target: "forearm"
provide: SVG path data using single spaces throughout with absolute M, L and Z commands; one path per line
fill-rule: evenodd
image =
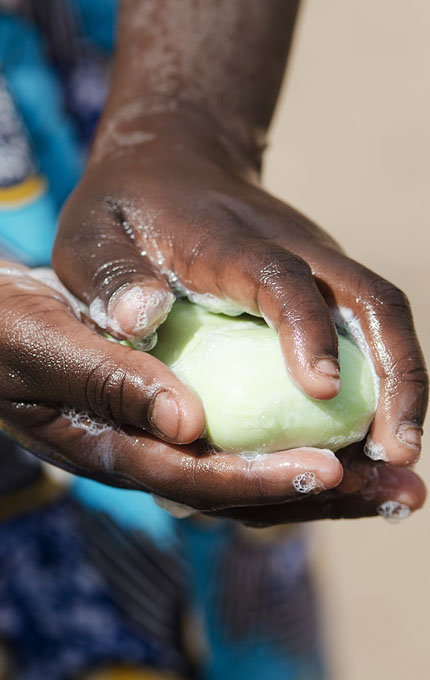
M 219 129 L 257 165 L 281 84 L 293 32 L 299 0 L 159 0 L 122 0 L 115 71 L 113 85 L 100 133 L 105 138 L 116 123 L 113 119 L 122 111 L 122 125 L 134 117 L 155 115 L 161 122 L 165 114 L 174 111 L 181 117 L 191 116 L 193 128 L 197 116 L 206 126 Z

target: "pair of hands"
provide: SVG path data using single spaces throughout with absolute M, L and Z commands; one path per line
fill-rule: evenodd
M 96 146 L 85 176 L 63 210 L 53 261 L 55 270 L 68 289 L 88 306 L 94 322 L 119 339 L 146 339 L 164 319 L 173 303 L 172 286 L 211 296 L 212 304 L 220 298 L 248 313 L 262 315 L 277 331 L 290 375 L 311 398 L 330 399 L 340 391 L 336 335 L 331 311 L 346 307 L 361 324 L 380 383 L 379 405 L 372 426 L 365 458 L 362 444 L 351 447 L 336 458 L 322 451 L 304 448 L 274 454 L 264 461 L 249 462 L 235 455 L 203 453 L 196 442 L 204 430 L 204 415 L 200 401 L 167 368 L 150 355 L 107 341 L 84 323 L 67 295 L 35 279 L 27 269 L 2 263 L 0 270 L 0 416 L 4 428 L 42 458 L 73 472 L 115 485 L 148 491 L 207 512 L 212 512 L 257 525 L 337 517 L 369 516 L 378 512 L 400 514 L 421 507 L 425 497 L 424 484 L 407 468 L 419 457 L 421 429 L 427 403 L 427 377 L 406 298 L 398 289 L 344 255 L 332 238 L 290 207 L 266 193 L 216 145 L 205 150 L 171 126 L 162 137 L 134 138 L 134 145 L 108 141 Z M 309 472 L 317 481 L 311 495 L 298 493 L 293 479 Z

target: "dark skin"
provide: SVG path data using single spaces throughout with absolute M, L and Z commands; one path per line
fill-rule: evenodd
M 179 446 L 165 442 L 149 433 L 151 422 L 145 421 L 145 432 L 140 426 L 142 413 L 150 409 L 155 385 L 147 378 L 150 367 L 157 379 L 180 396 L 185 389 L 156 358 L 124 346 L 113 344 L 97 334 L 78 318 L 67 297 L 33 278 L 25 267 L 6 268 L 7 263 L 0 262 L 0 368 L 0 399 L 3 429 L 41 457 L 62 468 L 117 486 L 151 492 L 205 511 L 235 518 L 252 525 L 269 525 L 325 518 L 356 517 L 374 515 L 381 503 L 388 500 L 403 504 L 414 511 L 425 501 L 425 488 L 419 477 L 411 471 L 368 460 L 362 453 L 362 443 L 340 453 L 340 461 L 314 449 L 299 449 L 271 454 L 266 460 L 249 462 L 235 455 L 203 453 L 197 443 Z M 295 475 L 312 472 L 318 479 L 317 487 L 306 497 L 296 492 L 293 483 Z M 72 405 L 80 415 L 72 414 L 65 404 Z
M 390 485 L 382 473 L 379 493 L 363 503 L 360 486 L 353 491 L 338 487 L 344 470 L 346 481 L 352 465 L 307 448 L 275 454 L 267 465 L 249 464 L 235 456 L 201 454 L 194 442 L 205 428 L 201 402 L 154 358 L 105 341 L 73 317 L 65 305 L 45 289 L 26 293 L 7 275 L 3 289 L 23 305 L 23 316 L 13 308 L 0 314 L 10 333 L 0 349 L 2 360 L 15 367 L 2 377 L 3 417 L 15 435 L 27 438 L 40 455 L 64 467 L 115 485 L 146 489 L 205 511 L 214 510 L 256 523 L 279 523 L 328 516 L 372 515 L 382 500 L 406 498 L 411 510 L 421 506 L 425 495 L 423 485 L 412 472 L 394 468 L 412 464 L 419 456 L 422 424 L 427 404 L 427 378 L 408 303 L 398 289 L 344 255 L 332 238 L 302 215 L 263 190 L 259 184 L 262 150 L 283 74 L 298 5 L 284 0 L 222 0 L 208 4 L 205 0 L 123 0 L 113 86 L 82 181 L 63 210 L 52 264 L 67 287 L 90 307 L 95 321 L 118 338 L 146 338 L 164 319 L 172 303 L 171 284 L 232 302 L 241 309 L 264 317 L 278 332 L 288 371 L 311 398 L 330 399 L 340 390 L 336 334 L 331 312 L 345 306 L 360 320 L 380 381 L 380 399 L 371 431 L 372 450 L 390 462 Z M 117 427 L 91 437 L 59 414 L 64 405 L 116 422 Z M 313 471 L 319 481 L 316 495 L 299 501 L 291 480 L 302 471 Z M 44 338 L 37 357 L 30 351 L 37 331 Z M 99 452 L 110 449 L 109 463 Z M 368 471 L 376 466 L 364 458 Z

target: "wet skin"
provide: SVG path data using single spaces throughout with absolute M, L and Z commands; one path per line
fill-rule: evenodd
M 427 403 L 427 377 L 407 301 L 401 291 L 346 256 L 329 235 L 292 208 L 271 196 L 259 184 L 262 151 L 285 65 L 298 3 L 272 0 L 250 5 L 248 0 L 223 0 L 219 3 L 185 0 L 179 4 L 171 0 L 123 1 L 113 86 L 82 181 L 63 210 L 52 263 L 65 285 L 91 308 L 95 322 L 119 338 L 144 338 L 156 329 L 172 305 L 171 285 L 226 300 L 251 313 L 261 315 L 278 330 L 287 370 L 309 396 L 323 400 L 335 396 L 340 389 L 333 312 L 337 307 L 349 308 L 360 321 L 380 380 L 380 399 L 371 431 L 370 454 L 390 461 L 390 467 L 368 461 L 360 450 L 366 471 L 381 468 L 380 491 L 370 500 L 343 486 L 325 495 L 342 481 L 343 469 L 337 458 L 308 448 L 275 454 L 269 460 L 250 463 L 235 456 L 202 454 L 194 442 L 204 430 L 204 415 L 199 400 L 153 357 L 105 341 L 71 315 L 69 308 L 46 288 L 24 291 L 17 277 L 3 276 L 1 322 L 2 418 L 15 435 L 26 437 L 38 454 L 67 468 L 112 484 L 144 489 L 205 511 L 235 508 L 234 517 L 257 524 L 261 505 L 261 524 L 325 517 L 372 515 L 383 500 L 399 500 L 415 510 L 424 500 L 424 486 L 412 472 L 392 467 L 412 464 L 419 456 L 421 429 Z M 94 435 L 62 415 L 66 406 L 117 424 Z M 305 472 L 314 473 L 317 483 L 312 496 L 304 498 L 294 487 L 294 478 Z M 346 481 L 352 462 L 345 461 Z
M 199 408 L 198 402 L 161 363 L 151 356 L 111 342 L 100 336 L 78 318 L 67 297 L 31 277 L 25 267 L 6 268 L 6 263 L 0 263 L 0 406 L 3 428 L 43 459 L 67 470 L 117 486 L 148 491 L 204 511 L 234 517 L 254 525 L 310 520 L 324 517 L 363 516 L 375 514 L 384 501 L 393 501 L 415 511 L 425 500 L 425 486 L 412 471 L 368 460 L 362 455 L 362 445 L 356 445 L 341 453 L 340 460 L 326 452 L 306 448 L 270 454 L 263 460 L 248 461 L 239 456 L 206 452 L 196 443 L 177 445 L 155 438 L 153 425 L 154 397 L 162 390 L 169 390 L 178 398 Z M 193 420 L 188 425 L 185 412 L 176 439 L 186 443 L 199 434 L 202 425 Z M 297 481 L 305 475 L 315 483 L 297 492 Z

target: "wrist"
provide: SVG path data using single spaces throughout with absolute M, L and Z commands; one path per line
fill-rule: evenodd
M 255 130 L 245 123 L 232 126 L 231 121 L 221 122 L 202 107 L 173 98 L 156 95 L 138 99 L 134 98 L 123 101 L 110 101 L 107 105 L 95 137 L 89 160 L 89 166 L 99 164 L 109 157 L 118 157 L 140 147 L 144 156 L 162 152 L 173 154 L 188 152 L 219 166 L 232 173 L 255 181 L 260 175 L 262 153 L 265 145 Z

